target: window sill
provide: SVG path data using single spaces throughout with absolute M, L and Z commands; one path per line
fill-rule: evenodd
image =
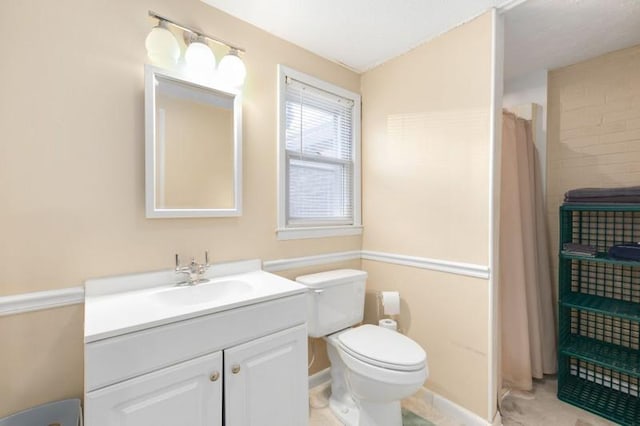
M 280 240 L 307 239 L 315 238 L 336 237 L 343 236 L 362 235 L 363 227 L 359 225 L 357 226 L 350 225 L 348 226 L 335 226 L 313 227 L 287 228 L 276 229 L 277 239 Z

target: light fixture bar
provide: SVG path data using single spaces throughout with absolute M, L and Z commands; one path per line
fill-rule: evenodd
M 148 14 L 152 17 L 157 19 L 168 23 L 181 29 L 206 38 L 212 41 L 226 46 L 230 49 L 240 52 L 245 53 L 244 49 L 233 45 L 225 41 L 211 36 L 187 26 L 165 17 L 154 12 L 149 10 Z

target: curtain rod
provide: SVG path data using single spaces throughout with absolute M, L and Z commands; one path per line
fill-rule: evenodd
M 235 46 L 225 41 L 211 36 L 187 26 L 165 17 L 154 12 L 149 10 L 148 14 L 152 17 L 157 19 L 161 21 L 164 21 L 177 27 L 181 29 L 206 38 L 211 40 L 215 42 L 226 46 L 231 49 L 236 50 L 234 51 L 245 53 L 245 49 Z

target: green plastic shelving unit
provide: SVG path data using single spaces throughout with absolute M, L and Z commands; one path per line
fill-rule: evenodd
M 616 260 L 607 256 L 608 248 L 615 244 L 633 242 L 640 242 L 640 205 L 564 204 L 560 209 L 559 298 L 558 399 L 592 412 L 622 425 L 635 426 L 640 425 L 640 262 Z M 598 252 L 595 258 L 562 252 L 563 244 L 568 242 L 595 246 Z

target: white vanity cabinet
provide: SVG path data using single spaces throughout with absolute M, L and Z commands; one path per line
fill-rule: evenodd
M 223 424 L 222 399 L 223 386 L 222 373 L 223 362 L 222 351 L 181 363 L 95 391 L 87 393 L 85 400 L 85 420 L 87 425 L 131 426 L 136 425 L 175 426 L 179 425 L 204 426 L 219 426 Z
M 299 293 L 231 309 L 155 325 L 139 330 L 88 341 L 85 336 L 85 425 L 92 426 L 300 426 L 308 423 L 308 398 L 306 304 L 305 295 Z
M 308 381 L 306 375 L 300 373 L 307 370 L 307 360 L 301 357 L 302 353 L 306 354 L 307 342 L 306 326 L 302 325 L 228 349 L 224 351 L 225 363 L 225 417 L 227 426 L 298 426 L 307 424 L 308 410 Z

